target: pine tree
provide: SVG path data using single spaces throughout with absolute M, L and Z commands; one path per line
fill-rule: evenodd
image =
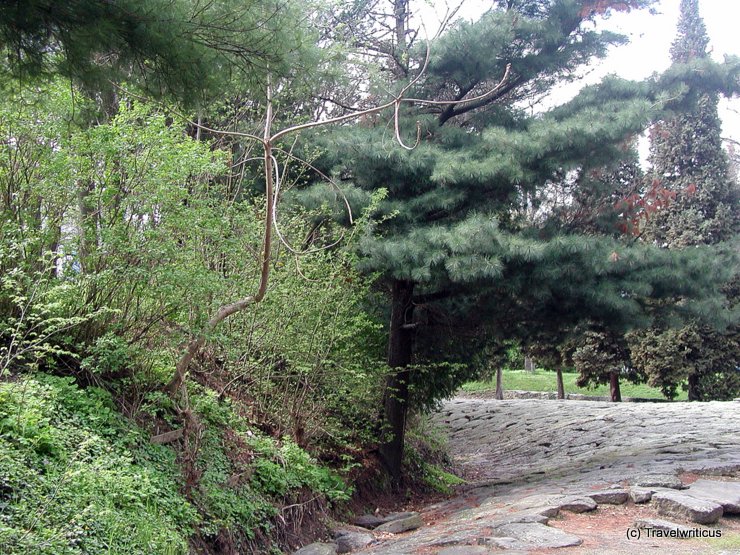
M 606 45 L 621 42 L 621 37 L 594 31 L 584 24 L 594 10 L 626 3 L 532 0 L 502 3 L 474 23 L 458 22 L 434 45 L 427 71 L 409 94 L 415 98 L 461 101 L 455 105 L 417 102 L 417 111 L 400 111 L 401 138 L 413 144 L 416 120 L 422 142 L 413 150 L 400 149 L 388 138 L 388 130 L 376 120 L 332 134 L 320 166 L 349 183 L 347 197 L 354 200 L 383 187 L 389 192 L 376 230 L 361 241 L 362 268 L 383 274 L 390 300 L 388 355 L 389 374 L 384 403 L 384 421 L 391 434 L 379 447 L 383 461 L 397 483 L 401 477 L 405 422 L 412 391 L 428 388 L 430 378 L 413 370 L 428 354 L 435 359 L 454 341 L 489 327 L 498 338 L 516 338 L 524 323 L 554 318 L 566 329 L 585 321 L 607 322 L 620 332 L 646 320 L 643 297 L 664 297 L 680 291 L 687 295 L 705 294 L 721 269 L 686 253 L 659 252 L 644 246 L 629 248 L 612 238 L 571 234 L 561 226 L 530 220 L 527 215 L 537 202 L 544 207 L 546 196 L 537 194 L 571 171 L 602 166 L 624 155 L 623 142 L 662 114 L 666 106 L 665 87 L 676 87 L 691 71 L 637 84 L 614 79 L 586 90 L 573 102 L 539 117 L 526 117 L 515 102 L 538 96 L 569 75 L 582 63 L 606 51 Z M 403 41 L 412 34 L 403 24 L 387 26 L 400 31 L 383 50 L 393 54 L 386 73 L 394 76 L 388 87 L 399 89 L 421 64 L 419 51 Z M 456 374 L 433 378 L 444 394 L 454 389 Z M 401 17 L 407 21 L 408 2 L 395 1 Z M 723 81 L 717 68 L 717 78 L 704 81 L 708 89 Z M 407 71 L 392 71 L 402 65 Z
M 719 95 L 706 92 L 695 94 L 686 112 L 658 123 L 651 131 L 651 182 L 670 192 L 672 200 L 647 218 L 642 237 L 670 250 L 705 244 L 714 244 L 735 239 L 740 228 L 739 192 L 737 182 L 731 175 L 727 156 L 722 147 L 721 128 L 717 110 Z M 679 330 L 657 328 L 642 334 L 632 334 L 631 342 L 635 360 L 649 375 L 651 383 L 660 386 L 668 396 L 675 396 L 678 385 L 688 378 L 690 400 L 706 400 L 713 390 L 722 398 L 740 395 L 740 379 L 737 369 L 740 358 L 738 328 L 733 325 L 724 333 L 696 323 Z M 684 64 L 708 58 L 707 48 L 709 41 L 699 10 L 698 0 L 682 0 L 677 36 L 671 48 L 672 61 L 676 64 Z M 726 386 L 717 388 L 717 382 Z
M 293 4 L 263 0 L 240 2 L 225 0 L 203 3 L 186 0 L 120 0 L 113 2 L 90 0 L 73 0 L 62 2 L 51 0 L 4 1 L 0 6 L 0 50 L 5 60 L 0 66 L 0 71 L 23 80 L 58 74 L 71 78 L 96 93 L 109 87 L 109 80 L 134 81 L 148 93 L 158 95 L 167 94 L 185 103 L 202 103 L 214 97 L 215 90 L 236 75 L 243 81 L 253 82 L 265 75 L 267 65 L 275 75 L 287 71 L 286 59 L 294 55 L 301 39 Z

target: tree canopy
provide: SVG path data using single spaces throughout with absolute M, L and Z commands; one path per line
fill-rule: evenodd
M 434 45 L 426 67 L 422 48 L 409 49 L 408 71 L 389 72 L 390 85 L 399 88 L 412 79 L 413 68 L 423 72 L 409 93 L 417 106 L 401 110 L 393 123 L 396 136 L 409 146 L 414 144 L 414 128 L 419 144 L 413 148 L 397 148 L 379 121 L 335 131 L 319 163 L 327 174 L 332 172 L 349 185 L 348 198 L 358 200 L 371 191 L 386 189 L 389 197 L 380 206 L 382 223 L 359 244 L 361 269 L 382 273 L 390 295 L 389 367 L 400 369 L 387 382 L 385 412 L 393 436 L 381 451 L 394 477 L 399 477 L 404 425 L 410 389 L 430 379 L 411 368 L 425 359 L 420 346 L 439 341 L 442 322 L 461 319 L 511 338 L 529 321 L 574 330 L 589 322 L 608 327 L 617 336 L 628 328 L 650 324 L 657 310 L 648 300 L 676 296 L 705 298 L 717 310 L 722 304 L 713 287 L 726 275 L 715 253 L 670 252 L 566 228 L 547 201 L 554 184 L 577 172 L 585 173 L 618 163 L 626 157 L 630 138 L 666 115 L 686 109 L 699 91 L 737 91 L 737 60 L 721 66 L 700 60 L 705 71 L 698 80 L 693 61 L 640 83 L 611 78 L 587 89 L 565 105 L 536 116 L 525 115 L 518 102 L 538 97 L 622 37 L 590 30 L 586 23 L 594 14 L 580 2 L 565 1 L 510 3 L 496 7 L 475 22 L 454 24 Z M 453 390 L 461 374 L 435 377 L 441 395 Z M 396 1 L 393 22 L 408 19 L 409 4 Z M 397 37 L 388 67 L 396 67 L 404 35 Z M 310 190 L 307 203 L 322 198 Z M 586 189 L 594 181 L 580 180 L 579 185 Z M 450 314 L 465 309 L 465 316 Z
M 74 79 L 95 91 L 109 87 L 109 80 L 136 81 L 147 93 L 159 96 L 165 94 L 190 104 L 213 99 L 235 74 L 242 83 L 263 84 L 268 65 L 276 75 L 290 71 L 289 65 L 305 46 L 301 18 L 291 3 L 257 0 L 248 2 L 171 0 L 123 0 L 112 2 L 92 0 L 75 0 L 61 3 L 50 0 L 4 1 L 0 7 L 0 46 L 5 54 L 4 71 L 25 80 L 40 76 L 58 74 Z

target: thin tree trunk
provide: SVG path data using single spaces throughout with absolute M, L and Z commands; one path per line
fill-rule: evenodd
M 407 30 L 406 25 L 408 14 L 408 0 L 394 0 L 395 36 L 395 47 L 396 51 L 392 54 L 398 66 L 400 75 L 404 79 L 408 74 L 409 65 L 408 54 L 408 47 L 406 35 Z
M 610 379 L 610 396 L 612 402 L 622 402 L 620 387 L 619 378 L 619 372 L 614 371 L 610 373 L 609 377 Z
M 274 207 L 274 173 L 272 147 L 270 135 L 273 113 L 271 88 L 268 82 L 267 95 L 267 110 L 263 141 L 266 208 L 264 228 L 260 281 L 257 292 L 253 295 L 227 305 L 221 306 L 206 324 L 202 332 L 188 343 L 186 350 L 176 365 L 175 373 L 165 389 L 173 396 L 183 384 L 189 367 L 194 358 L 203 346 L 208 335 L 225 319 L 250 305 L 258 303 L 262 300 L 266 292 L 269 279 Z
M 699 390 L 699 380 L 697 374 L 690 374 L 688 378 L 688 401 L 702 401 L 701 396 Z
M 502 367 L 500 365 L 496 371 L 496 384 L 495 399 L 499 400 L 503 400 L 504 396 L 503 385 Z
M 525 371 L 532 373 L 535 371 L 535 368 L 533 359 L 529 356 L 525 356 L 524 359 L 524 367 Z
M 50 241 L 48 248 L 48 252 L 52 255 L 51 262 L 51 273 L 54 278 L 59 277 L 59 246 L 61 239 L 61 225 L 55 223 L 51 223 L 52 229 Z
M 97 223 L 94 216 L 94 211 L 90 204 L 90 197 L 94 189 L 94 183 L 90 182 L 85 183 L 81 182 L 77 184 L 77 196 L 79 215 L 78 225 L 79 233 L 79 251 L 78 255 L 81 271 L 86 274 L 92 272 L 91 263 L 91 254 L 97 250 Z
M 412 298 L 414 286 L 413 282 L 395 279 L 392 285 L 392 300 L 388 355 L 388 365 L 391 369 L 386 381 L 384 396 L 384 423 L 391 435 L 379 448 L 381 459 L 390 475 L 394 487 L 399 488 L 402 484 L 402 466 L 406 420 L 408 409 L 409 392 L 408 385 L 409 375 L 408 366 L 411 360 L 413 344 L 413 332 L 412 325 L 413 309 Z
M 563 380 L 562 369 L 559 365 L 556 369 L 557 389 L 557 399 L 565 399 L 565 393 Z

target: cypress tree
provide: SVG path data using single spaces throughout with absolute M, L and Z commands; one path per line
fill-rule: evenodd
M 728 157 L 722 147 L 721 128 L 717 110 L 718 94 L 709 92 L 701 92 L 693 95 L 685 112 L 657 123 L 651 131 L 651 186 L 657 186 L 670 193 L 669 202 L 650 215 L 645 224 L 642 237 L 662 247 L 673 249 L 715 244 L 736 239 L 740 223 L 738 184 L 729 171 Z M 675 396 L 678 384 L 688 379 L 689 400 L 706 400 L 710 398 L 731 398 L 740 394 L 740 376 L 737 369 L 740 358 L 738 329 L 735 325 L 722 332 L 697 322 L 679 330 L 657 328 L 630 336 L 635 361 L 649 374 L 651 383 L 660 387 L 669 396 Z M 707 48 L 709 41 L 699 10 L 698 0 L 682 0 L 677 35 L 670 50 L 674 64 L 684 64 L 708 58 Z M 728 298 L 728 303 L 737 304 L 737 299 Z
M 722 147 L 721 126 L 717 110 L 718 94 L 705 92 L 696 94 L 685 111 L 679 115 L 656 124 L 651 131 L 651 151 L 652 179 L 676 196 L 671 203 L 651 215 L 643 231 L 643 238 L 669 248 L 675 248 L 705 244 L 713 244 L 730 239 L 738 232 L 740 213 L 737 208 L 739 199 L 737 185 L 730 177 L 727 156 Z M 707 51 L 708 39 L 703 21 L 698 13 L 698 0 L 682 0 L 677 36 L 671 49 L 673 63 L 683 64 L 708 57 Z

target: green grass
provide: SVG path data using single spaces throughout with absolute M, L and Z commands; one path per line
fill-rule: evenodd
M 516 390 L 553 392 L 557 390 L 556 383 L 556 375 L 554 371 L 539 369 L 534 372 L 528 372 L 521 370 L 503 370 L 503 384 L 504 390 Z M 650 399 L 664 399 L 660 390 L 644 384 L 635 385 L 623 380 L 620 384 L 622 397 L 634 397 Z M 575 383 L 578 373 L 563 372 L 563 380 L 566 393 L 578 393 L 587 395 L 604 396 L 609 394 L 609 385 L 603 385 L 593 389 L 576 387 Z M 490 381 L 476 381 L 465 384 L 462 389 L 467 392 L 474 392 L 495 391 L 495 378 Z M 688 394 L 684 391 L 680 391 L 676 400 L 686 400 Z

